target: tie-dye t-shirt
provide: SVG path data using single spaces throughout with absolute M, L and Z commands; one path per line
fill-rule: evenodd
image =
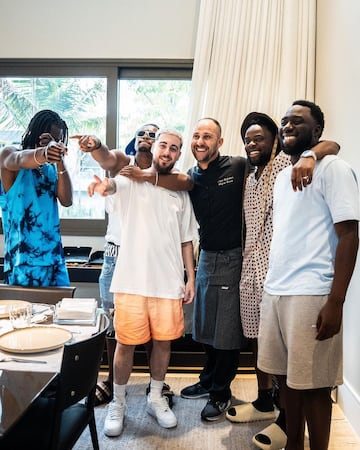
M 14 267 L 21 265 L 38 266 L 50 266 L 56 264 L 65 264 L 60 233 L 60 224 L 57 200 L 57 177 L 55 165 L 45 164 L 41 168 L 32 170 L 26 169 L 20 170 L 12 187 L 5 193 L 1 184 L 0 205 L 2 209 L 2 218 L 4 233 L 4 272 L 8 272 Z

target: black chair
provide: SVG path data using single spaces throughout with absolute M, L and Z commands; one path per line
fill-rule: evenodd
M 88 339 L 78 342 L 65 344 L 61 368 L 60 372 L 57 378 L 56 391 L 53 397 L 42 396 L 35 400 L 23 417 L 5 435 L 0 441 L 0 450 L 21 450 L 25 449 L 42 450 L 71 450 L 85 429 L 89 425 L 92 442 L 94 450 L 99 449 L 94 410 L 95 392 L 100 363 L 104 346 L 105 336 L 110 320 L 103 314 L 101 318 L 102 323 L 101 331 Z
M 28 287 L 13 285 L 9 285 L 0 283 L 0 300 L 23 300 L 35 303 L 55 304 L 63 298 L 67 298 L 74 297 L 76 287 L 72 286 L 61 286 L 39 287 Z

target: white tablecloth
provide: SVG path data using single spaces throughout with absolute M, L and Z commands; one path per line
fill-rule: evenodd
M 46 361 L 47 364 L 15 362 L 11 361 L 7 362 L 0 362 L 0 370 L 4 369 L 8 370 L 25 371 L 54 372 L 59 372 L 61 364 L 62 358 L 63 347 L 53 350 L 36 353 L 13 353 L 2 351 L 0 348 L 0 359 L 8 357 L 15 357 L 23 359 Z M 32 325 L 37 327 L 46 326 L 62 328 L 68 330 L 72 333 L 72 338 L 70 342 L 72 342 L 86 339 L 99 330 L 99 320 L 96 325 L 78 325 L 74 324 L 70 325 L 46 324 L 47 325 L 36 324 Z M 0 319 L 0 336 L 7 332 L 12 331 L 12 327 L 8 319 Z

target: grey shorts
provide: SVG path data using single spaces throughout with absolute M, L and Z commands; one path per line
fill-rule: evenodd
M 327 300 L 327 296 L 273 296 L 265 293 L 260 308 L 260 324 L 258 340 L 258 366 L 262 371 L 275 375 L 287 375 L 287 383 L 290 388 L 301 390 L 336 386 L 342 383 L 342 330 L 336 335 L 329 339 L 321 341 L 315 339 L 317 331 L 315 326 L 319 312 L 322 307 Z

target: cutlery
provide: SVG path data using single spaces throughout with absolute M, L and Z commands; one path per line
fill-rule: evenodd
M 47 362 L 48 361 L 39 360 L 35 360 L 27 359 L 12 357 L 0 357 L 0 362 L 18 362 L 29 363 L 33 363 L 46 364 Z

